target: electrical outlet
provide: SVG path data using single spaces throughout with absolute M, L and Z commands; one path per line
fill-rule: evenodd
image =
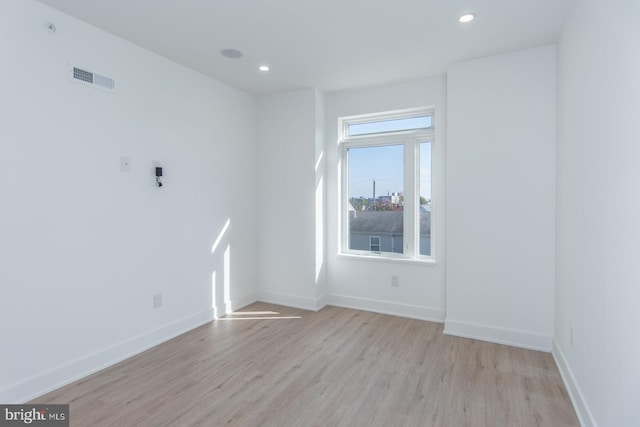
M 570 337 L 570 343 L 572 347 L 574 344 L 574 334 L 573 327 L 571 327 L 569 333 Z
M 391 287 L 399 287 L 399 277 L 394 275 L 395 276 L 391 276 Z
M 162 306 L 162 295 L 161 293 L 159 294 L 154 294 L 153 297 L 154 308 L 158 308 Z

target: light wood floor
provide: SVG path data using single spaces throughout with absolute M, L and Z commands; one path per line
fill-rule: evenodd
M 297 426 L 447 426 L 543 426 L 558 427 L 579 425 L 555 364 L 550 354 L 443 335 L 441 324 L 327 306 L 317 313 L 260 303 L 256 303 L 224 319 L 219 319 L 116 365 L 37 399 L 34 403 L 70 403 L 71 426 Z

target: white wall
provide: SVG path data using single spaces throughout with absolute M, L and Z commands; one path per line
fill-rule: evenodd
M 640 265 L 638 258 L 640 243 L 640 200 L 638 188 L 640 183 L 638 113 L 640 109 L 640 28 L 636 21 L 640 8 L 638 1 L 620 0 L 610 2 L 577 0 L 558 45 L 558 151 L 556 314 L 554 354 L 571 392 L 576 408 L 584 426 L 639 426 L 637 406 L 640 375 Z
M 320 153 L 318 141 L 322 136 L 318 129 L 322 105 L 321 94 L 311 88 L 297 91 L 262 97 L 258 99 L 258 166 L 259 188 L 258 204 L 253 207 L 254 213 L 258 219 L 258 239 L 260 300 L 268 302 L 314 310 L 324 306 L 324 274 L 321 260 L 324 252 L 322 245 L 318 246 L 316 236 L 322 239 L 322 207 L 316 208 L 316 202 L 322 202 L 324 193 L 316 191 L 322 172 L 321 166 L 316 167 Z
M 444 199 L 437 196 L 443 194 L 444 183 L 445 129 L 446 124 L 445 89 L 444 75 L 415 81 L 362 89 L 330 93 L 325 96 L 326 113 L 327 207 L 327 280 L 328 300 L 330 304 L 430 320 L 443 321 L 444 314 Z M 339 184 L 338 180 L 339 160 L 337 121 L 339 117 L 412 108 L 418 107 L 435 107 L 434 128 L 435 132 L 433 173 L 434 179 L 434 218 L 441 218 L 433 226 L 433 235 L 437 264 L 429 265 L 413 262 L 391 261 L 378 259 L 374 260 L 338 255 Z M 391 287 L 392 275 L 399 276 L 399 288 Z
M 20 402 L 212 319 L 212 273 L 216 271 L 216 305 L 223 310 L 225 276 L 229 282 L 231 305 L 243 305 L 256 299 L 256 128 L 256 99 L 31 0 L 6 0 L 0 3 L 0 118 L 0 157 L 4 161 L 0 173 L 0 325 L 2 340 L 0 352 L 0 402 Z M 68 81 L 68 61 L 116 78 L 115 95 Z M 154 188 L 152 162 L 159 161 L 165 169 L 163 189 Z M 120 156 L 131 157 L 132 172 L 120 173 Z M 231 223 L 214 254 L 211 247 L 227 220 Z M 164 307 L 153 309 L 152 294 L 163 293 Z M 54 35 L 45 32 L 43 22 L 54 21 L 59 31 Z M 230 269 L 225 269 L 224 254 L 228 247 Z
M 535 49 L 458 63 L 449 66 L 447 78 L 448 109 L 447 174 L 447 280 L 445 333 L 550 351 L 553 330 L 555 171 L 555 47 L 544 47 Z

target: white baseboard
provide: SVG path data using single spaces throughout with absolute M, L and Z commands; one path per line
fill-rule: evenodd
M 340 307 L 355 309 L 416 319 L 442 323 L 444 318 L 444 310 L 442 309 L 419 306 L 383 301 L 342 295 L 334 294 L 329 294 L 327 297 L 327 304 Z
M 0 390 L 0 402 L 17 404 L 24 403 L 70 383 L 113 365 L 151 348 L 186 332 L 214 320 L 214 308 L 200 312 L 159 328 L 98 351 L 42 373 L 37 374 L 18 383 L 11 385 Z
M 215 318 L 221 317 L 229 313 L 240 309 L 253 303 L 258 301 L 259 292 L 251 292 L 233 300 L 216 306 L 214 310 L 215 310 Z
M 446 319 L 445 321 L 444 334 L 479 340 L 546 352 L 551 352 L 552 346 L 552 337 L 523 331 L 507 329 L 492 326 Z
M 597 427 L 597 425 L 579 387 L 563 353 L 554 338 L 552 354 L 568 392 L 570 398 L 572 402 L 581 426 L 584 427 Z
M 325 305 L 321 302 L 326 298 L 318 298 L 318 299 L 276 292 L 265 290 L 261 290 L 258 295 L 260 301 L 273 304 L 313 311 L 317 311 Z
M 325 307 L 328 303 L 327 304 L 328 298 L 328 297 L 326 294 L 316 298 L 316 306 L 315 311 L 318 311 Z
M 234 299 L 231 303 L 231 310 L 234 311 L 238 310 L 251 304 L 258 301 L 259 292 L 255 291 Z

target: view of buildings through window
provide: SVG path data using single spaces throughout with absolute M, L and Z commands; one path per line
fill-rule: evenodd
M 348 249 L 352 251 L 404 254 L 406 250 L 405 240 L 408 233 L 414 233 L 413 253 L 416 255 L 431 256 L 431 219 L 432 203 L 431 142 L 418 140 L 415 135 L 399 135 L 397 144 L 385 137 L 384 143 L 378 143 L 376 137 L 390 132 L 406 130 L 401 127 L 406 124 L 413 130 L 423 126 L 431 127 L 431 115 L 428 116 L 401 120 L 384 120 L 348 126 L 348 130 L 356 129 L 358 135 L 364 133 L 372 137 L 361 137 L 346 149 L 347 175 L 346 187 L 348 195 L 347 203 L 348 235 Z M 405 178 L 408 168 L 414 183 L 408 187 L 410 194 L 406 191 Z M 410 216 L 405 215 L 405 209 L 415 209 L 415 215 Z M 405 224 L 408 217 L 414 220 L 416 224 Z
M 419 229 L 419 251 L 420 255 L 431 256 L 431 233 L 432 195 L 432 144 L 429 142 L 421 142 L 419 146 L 419 219 L 418 223 Z

